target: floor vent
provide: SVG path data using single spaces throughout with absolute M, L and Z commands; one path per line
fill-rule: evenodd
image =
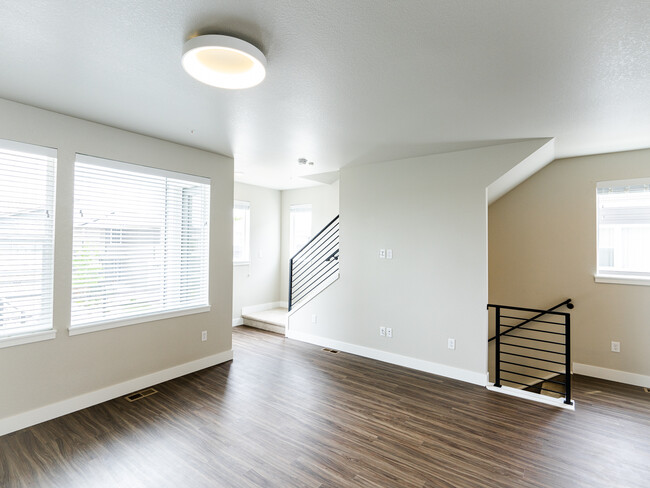
M 151 388 L 147 388 L 149 389 L 142 390 L 138 392 L 133 393 L 125 397 L 126 401 L 133 402 L 152 395 L 158 393 L 156 389 Z
M 340 351 L 333 349 L 327 348 L 323 348 L 322 350 L 328 352 L 333 353 L 337 353 Z

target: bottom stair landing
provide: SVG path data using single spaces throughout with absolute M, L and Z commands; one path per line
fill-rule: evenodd
M 288 318 L 288 312 L 287 308 L 274 308 L 274 309 L 244 314 L 242 316 L 243 324 L 252 327 L 284 335 L 286 329 Z

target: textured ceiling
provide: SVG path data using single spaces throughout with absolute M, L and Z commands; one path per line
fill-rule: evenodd
M 331 172 L 349 164 L 414 156 L 528 138 L 555 137 L 557 157 L 650 147 L 650 1 L 545 0 L 337 0 L 317 1 L 295 0 L 180 1 L 176 0 L 101 1 L 0 0 L 0 97 L 121 128 L 233 156 L 239 180 L 280 189 L 314 184 L 300 175 Z M 238 92 L 210 88 L 195 81 L 183 72 L 180 61 L 184 40 L 197 33 L 234 34 L 257 45 L 268 57 L 267 79 L 258 87 Z M 299 156 L 314 160 L 315 166 L 297 166 Z

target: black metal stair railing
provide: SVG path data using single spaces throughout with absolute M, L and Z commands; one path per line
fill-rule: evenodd
M 339 216 L 336 216 L 291 258 L 290 262 L 288 311 L 290 311 L 301 302 L 307 299 L 309 295 L 328 279 L 338 273 L 339 267 Z
M 487 308 L 494 308 L 496 313 L 495 326 L 495 336 L 488 341 L 495 340 L 495 387 L 514 385 L 518 388 L 534 389 L 540 392 L 547 391 L 554 395 L 563 395 L 565 404 L 572 405 L 571 394 L 571 378 L 570 313 L 557 311 L 561 306 L 574 307 L 569 299 L 547 310 L 489 304 Z

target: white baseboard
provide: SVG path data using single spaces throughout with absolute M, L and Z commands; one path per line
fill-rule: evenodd
M 0 436 L 80 410 L 160 383 L 234 359 L 232 349 L 223 352 L 130 380 L 52 404 L 6 418 L 0 419 Z
M 646 387 L 650 387 L 650 376 L 605 368 L 579 363 L 573 363 L 573 373 L 584 375 L 637 386 Z
M 232 327 L 237 327 L 235 326 L 243 325 L 243 318 L 239 317 L 241 318 L 232 319 Z
M 425 372 L 450 378 L 482 386 L 486 386 L 486 374 L 483 372 L 476 372 L 449 366 L 442 364 L 410 357 L 344 342 L 293 330 L 287 330 L 287 337 L 292 339 L 338 350 L 360 356 Z
M 242 307 L 241 311 L 242 315 L 246 315 L 252 313 L 260 312 L 262 311 L 271 310 L 275 308 L 287 308 L 287 302 L 277 301 L 278 302 L 273 302 L 262 304 Z
M 496 387 L 492 384 L 488 384 L 486 387 L 488 390 L 536 402 L 550 405 L 569 410 L 575 410 L 575 400 L 573 400 L 573 405 L 564 404 L 564 398 L 557 398 L 539 394 L 530 391 L 522 390 L 505 386 Z

